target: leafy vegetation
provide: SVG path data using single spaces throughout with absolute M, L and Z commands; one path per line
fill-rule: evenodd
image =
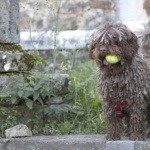
M 53 134 L 51 135 L 60 134 L 91 134 L 104 133 L 106 128 L 105 122 L 104 121 L 102 117 L 102 109 L 101 104 L 98 97 L 96 81 L 96 79 L 97 81 L 95 64 L 92 62 L 84 62 L 86 63 L 81 63 L 74 67 L 75 69 L 70 70 L 69 72 L 71 79 L 71 83 L 70 92 L 64 96 L 65 101 L 67 102 L 68 106 L 66 109 L 64 106 L 64 108 L 60 115 L 58 110 L 54 110 L 54 112 L 48 117 L 50 117 L 47 123 L 44 128 L 45 134 Z
M 55 91 L 53 87 L 55 83 L 49 78 L 49 74 L 45 72 L 42 73 L 37 71 L 33 74 L 29 74 L 25 79 L 21 76 L 13 77 L 13 87 L 14 91 L 8 91 L 0 95 L 0 100 L 2 104 L 3 100 L 12 102 L 13 106 L 17 105 L 26 105 L 28 110 L 34 109 L 34 105 L 39 105 L 39 109 L 35 112 L 35 117 L 24 122 L 28 125 L 32 124 L 31 128 L 33 133 L 36 134 L 54 135 L 61 134 L 89 134 L 104 133 L 106 125 L 102 117 L 102 109 L 101 104 L 98 97 L 96 81 L 97 81 L 97 77 L 95 63 L 90 61 L 81 62 L 74 66 L 73 69 L 69 70 L 68 73 L 70 76 L 69 93 L 62 95 L 63 99 L 63 104 L 55 104 L 45 105 L 44 101 L 52 95 L 55 96 Z M 13 125 L 17 124 L 17 120 L 19 111 L 15 110 L 15 115 L 9 115 L 3 124 L 0 129 L 3 133 L 5 129 Z M 39 118 L 40 118 L 42 123 L 39 128 Z M 0 113 L 4 114 L 4 111 L 0 111 Z M 5 110 L 5 118 L 7 113 Z M 39 117 L 41 113 L 43 117 Z
M 71 58 L 70 63 L 70 67 L 67 66 L 67 59 L 61 60 L 59 56 L 59 52 L 57 48 L 57 41 L 59 29 L 58 27 L 59 23 L 59 16 L 60 6 L 61 0 L 57 0 L 53 2 L 54 6 L 54 9 L 51 9 L 55 19 L 54 21 L 55 23 L 53 31 L 54 31 L 54 53 L 52 57 L 52 61 L 53 65 L 52 69 L 50 70 L 45 67 L 24 76 L 20 75 L 14 75 L 11 81 L 12 85 L 11 89 L 4 90 L 0 91 L 0 115 L 2 118 L 0 129 L 1 136 L 4 136 L 4 131 L 8 128 L 13 126 L 19 123 L 23 123 L 30 127 L 34 135 L 38 134 L 51 135 L 74 134 L 97 134 L 105 132 L 106 126 L 102 116 L 102 108 L 101 104 L 99 100 L 97 89 L 97 82 L 96 67 L 94 62 L 89 61 L 85 60 L 80 62 L 79 59 L 76 63 L 75 54 L 76 51 L 72 51 L 69 58 Z M 61 96 L 63 100 L 63 103 L 57 104 L 46 103 L 46 101 L 53 97 L 57 96 L 57 90 L 59 86 L 56 82 L 49 77 L 49 75 L 55 73 L 56 66 L 60 66 L 61 72 L 69 73 L 70 79 L 69 87 L 69 92 Z M 36 52 L 32 55 L 36 65 L 46 64 L 46 62 L 37 54 L 37 50 L 34 51 Z M 18 123 L 18 117 L 22 121 Z M 57 65 L 58 61 L 61 64 Z

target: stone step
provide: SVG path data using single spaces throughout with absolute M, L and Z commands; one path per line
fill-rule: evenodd
M 28 50 L 53 50 L 57 48 L 57 49 L 62 50 L 71 50 L 78 49 L 86 47 L 89 42 L 89 40 L 90 36 L 93 31 L 77 30 L 73 30 L 75 31 L 69 30 L 71 31 L 61 31 L 57 33 L 57 32 L 50 31 L 44 32 L 20 32 L 20 43 L 23 48 L 23 49 Z
M 150 150 L 150 140 L 142 141 L 131 141 L 127 140 L 115 141 L 106 141 L 103 135 L 66 135 L 62 136 L 40 136 L 32 137 L 20 138 L 0 139 L 0 150 Z
M 93 32 L 93 30 L 70 30 L 65 31 L 59 31 L 55 32 L 51 31 L 44 32 L 20 32 L 20 43 L 24 50 L 53 50 L 57 48 L 59 50 L 73 50 L 86 48 L 89 45 L 90 41 L 90 37 Z M 130 21 L 128 22 L 122 22 L 125 24 L 133 31 L 136 31 L 140 29 L 143 29 L 144 26 L 142 25 L 146 22 L 136 21 Z

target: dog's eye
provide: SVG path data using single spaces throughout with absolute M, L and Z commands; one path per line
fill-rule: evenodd
M 99 50 L 102 51 L 107 51 L 108 47 L 107 45 L 100 45 L 100 46 Z
M 102 46 L 101 48 L 100 46 L 100 51 L 107 51 L 107 48 Z

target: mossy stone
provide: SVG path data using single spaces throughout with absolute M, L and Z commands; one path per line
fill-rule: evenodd
M 8 55 L 13 55 L 14 53 L 14 56 L 18 54 L 20 55 L 21 53 L 21 57 L 18 61 L 15 57 L 12 59 L 11 60 L 13 64 L 14 65 L 18 67 L 14 67 L 18 69 L 19 72 L 20 71 L 28 71 L 34 68 L 35 63 L 34 62 L 33 56 L 29 54 L 25 51 L 24 51 L 20 45 L 14 44 L 0 44 L 0 52 L 4 55 L 8 57 L 10 56 Z M 3 58 L 0 58 L 2 62 L 4 61 Z M 13 71 L 17 71 L 18 70 L 13 70 L 12 68 Z

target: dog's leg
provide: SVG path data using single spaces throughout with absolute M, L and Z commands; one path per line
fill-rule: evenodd
M 130 139 L 133 140 L 144 140 L 145 138 L 145 131 L 144 116 L 144 112 L 143 108 L 139 108 L 139 104 L 138 106 L 136 105 L 132 105 L 131 109 L 130 110 Z
M 150 138 L 150 104 L 148 104 L 146 111 L 146 129 L 148 130 L 147 137 L 148 138 Z
M 107 126 L 107 132 L 106 139 L 109 140 L 120 140 L 121 138 L 122 131 L 123 127 L 122 124 L 122 120 L 121 118 L 116 116 L 115 113 L 116 113 L 115 110 L 115 106 L 113 109 L 112 104 L 109 105 L 108 103 L 106 106 L 105 104 L 105 108 L 104 112 L 105 111 Z
M 130 134 L 130 117 L 128 113 L 124 116 L 124 125 L 125 123 L 124 134 L 125 136 L 129 136 Z

